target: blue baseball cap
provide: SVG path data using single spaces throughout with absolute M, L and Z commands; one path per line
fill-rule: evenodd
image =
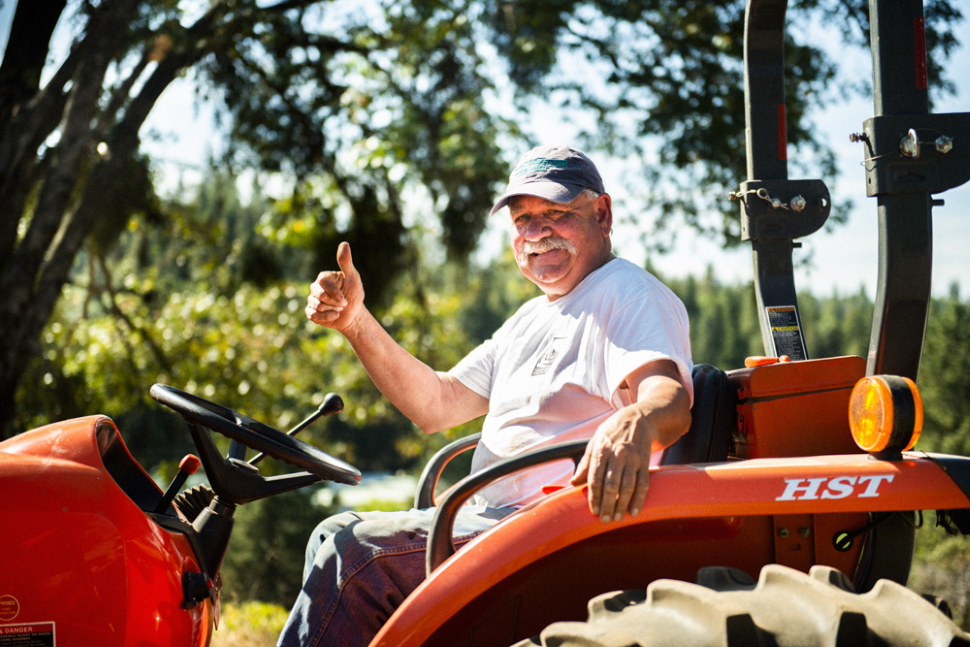
M 558 145 L 554 146 L 540 146 L 532 149 L 521 158 L 511 173 L 506 191 L 491 209 L 490 216 L 507 205 L 511 196 L 528 195 L 538 197 L 561 204 L 572 202 L 586 189 L 590 189 L 599 194 L 605 193 L 602 179 L 595 165 L 583 152 L 568 146 Z

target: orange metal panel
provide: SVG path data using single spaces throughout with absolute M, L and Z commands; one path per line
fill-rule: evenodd
M 4 547 L 0 552 L 1 594 L 17 599 L 17 615 L 11 622 L 53 624 L 58 647 L 97 645 L 107 647 L 134 645 L 207 645 L 211 630 L 210 603 L 183 610 L 182 571 L 200 569 L 185 535 L 161 528 L 123 492 L 107 471 L 98 452 L 97 429 L 107 424 L 117 434 L 113 422 L 102 416 L 91 416 L 37 429 L 0 443 L 0 487 L 4 526 Z
M 851 437 L 848 424 L 848 404 L 852 386 L 865 375 L 866 363 L 861 357 L 843 357 L 773 364 L 729 372 L 730 379 L 739 389 L 739 420 L 741 440 L 738 452 L 741 458 L 781 457 L 856 453 L 860 452 Z
M 812 534 L 814 529 L 813 515 L 781 515 L 773 518 L 773 531 L 775 546 L 775 550 L 773 562 L 791 567 L 806 572 L 816 563 L 815 544 Z
M 656 576 L 692 579 L 698 565 L 731 565 L 755 575 L 762 565 L 776 560 L 775 516 L 812 529 L 799 550 L 814 551 L 813 559 L 852 573 L 856 554 L 838 556 L 830 544 L 836 530 L 859 529 L 869 511 L 968 508 L 970 501 L 933 461 L 915 458 L 898 462 L 876 461 L 864 454 L 780 459 L 763 459 L 704 466 L 670 466 L 654 471 L 646 507 L 638 517 L 604 525 L 588 512 L 584 488 L 567 488 L 521 510 L 471 542 L 431 575 L 391 618 L 371 646 L 464 644 L 475 626 L 482 629 L 474 644 L 504 644 L 486 639 L 493 628 L 487 619 L 497 613 L 507 625 L 510 615 L 520 619 L 515 627 L 527 637 L 536 618 L 568 618 L 583 613 L 587 591 L 598 592 L 618 588 L 643 588 Z M 625 568 L 604 568 L 597 551 Z

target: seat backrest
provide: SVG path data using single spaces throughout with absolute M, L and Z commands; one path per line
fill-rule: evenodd
M 661 460 L 661 465 L 719 462 L 727 459 L 733 433 L 737 428 L 737 413 L 738 395 L 737 388 L 731 384 L 725 372 L 709 364 L 699 364 L 694 366 L 692 374 L 694 401 L 691 411 L 692 419 L 689 430 L 677 441 L 665 450 Z

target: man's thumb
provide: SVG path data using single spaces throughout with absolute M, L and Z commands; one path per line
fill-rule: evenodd
M 338 247 L 337 254 L 337 262 L 340 269 L 347 277 L 358 274 L 353 263 L 351 249 L 349 243 L 345 242 L 341 242 Z
M 589 456 L 587 451 L 583 456 L 578 464 L 575 472 L 570 481 L 570 485 L 580 485 L 587 482 L 589 471 Z

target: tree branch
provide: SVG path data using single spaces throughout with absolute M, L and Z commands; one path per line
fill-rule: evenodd
M 45 178 L 39 194 L 39 199 L 26 234 L 0 278 L 0 292 L 6 296 L 0 307 L 0 328 L 7 330 L 7 326 L 18 314 L 31 309 L 26 307 L 31 300 L 36 278 L 55 237 L 61 229 L 78 179 L 86 165 L 85 158 L 89 148 L 89 128 L 97 113 L 102 84 L 108 66 L 120 47 L 127 26 L 133 17 L 138 4 L 136 0 L 119 0 L 103 5 L 103 11 L 92 16 L 92 28 L 107 35 L 100 47 L 92 47 L 85 63 L 80 66 L 70 93 L 61 138 L 57 145 L 56 158 Z M 21 331 L 23 335 L 35 329 L 18 324 L 8 329 Z M 58 291 L 67 277 L 66 272 L 61 278 Z M 49 317 L 51 308 L 43 308 Z
M 175 372 L 171 363 L 163 350 L 146 329 L 134 323 L 118 304 L 117 293 L 112 284 L 111 273 L 103 257 L 99 256 L 97 260 L 105 279 L 105 290 L 108 296 L 109 310 L 132 332 L 137 333 L 166 373 L 173 376 Z M 132 359 L 132 366 L 135 367 L 134 356 L 134 350 L 127 341 L 127 335 L 121 335 L 125 342 L 129 355 Z
M 20 106 L 36 93 L 49 50 L 49 45 L 53 31 L 66 5 L 66 0 L 33 0 L 17 3 L 8 41 L 0 67 L 0 133 L 9 129 L 11 119 L 17 112 Z

